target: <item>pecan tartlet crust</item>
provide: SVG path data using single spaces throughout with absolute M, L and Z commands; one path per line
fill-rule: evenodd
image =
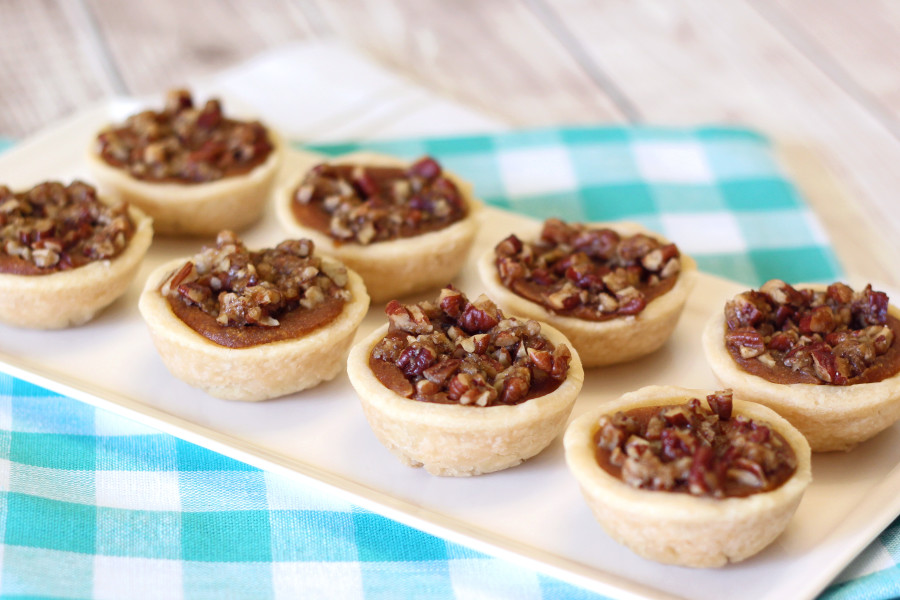
M 814 452 L 846 451 L 869 439 L 900 420 L 900 373 L 873 382 L 832 385 L 819 382 L 809 383 L 778 383 L 746 371 L 735 361 L 726 344 L 727 323 L 724 311 L 718 311 L 707 322 L 702 335 L 702 343 L 707 361 L 716 377 L 723 385 L 733 389 L 735 397 L 769 406 L 785 418 L 805 435 Z M 794 288 L 826 291 L 828 286 L 817 284 L 799 284 Z M 900 309 L 890 304 L 886 313 L 895 319 L 900 318 Z
M 413 236 L 364 244 L 340 241 L 310 225 L 299 222 L 292 210 L 295 195 L 307 172 L 322 161 L 322 156 L 308 154 L 297 157 L 297 165 L 291 167 L 299 174 L 277 191 L 275 202 L 278 219 L 289 235 L 305 237 L 313 240 L 322 253 L 332 255 L 360 274 L 367 286 L 373 302 L 380 302 L 445 285 L 457 275 L 463 266 L 478 229 L 481 204 L 473 195 L 472 186 L 454 174 L 445 170 L 441 174 L 455 185 L 464 204 L 465 217 L 442 228 Z M 328 164 L 370 167 L 408 168 L 411 163 L 394 157 L 368 152 L 356 152 L 329 160 Z
M 811 480 L 810 448 L 804 437 L 788 422 L 770 409 L 753 403 L 733 400 L 734 415 L 749 418 L 774 430 L 789 444 L 796 458 L 797 468 L 787 481 L 773 490 L 744 496 L 718 498 L 713 496 L 643 489 L 629 484 L 603 469 L 597 462 L 595 440 L 601 417 L 638 408 L 683 404 L 694 398 L 704 398 L 711 392 L 668 386 L 649 386 L 627 394 L 574 420 L 566 430 L 564 441 L 567 463 L 596 519 L 610 536 L 643 557 L 660 562 L 691 567 L 716 567 L 746 559 L 762 550 L 785 530 Z
M 467 387 L 476 394 L 457 393 L 456 385 L 467 379 L 480 379 L 481 373 L 470 376 L 461 370 L 449 385 L 450 402 L 445 399 L 401 395 L 379 380 L 371 365 L 374 351 L 389 333 L 387 323 L 355 345 L 350 352 L 347 365 L 348 376 L 358 395 L 367 419 L 378 440 L 406 466 L 423 467 L 431 474 L 443 476 L 468 476 L 489 473 L 515 466 L 544 450 L 563 429 L 583 383 L 584 373 L 577 353 L 571 352 L 565 377 L 551 392 L 503 405 L 508 387 L 501 377 L 495 385 L 502 391 L 492 400 L 488 400 L 487 388 Z M 569 344 L 564 335 L 546 324 L 540 324 L 540 334 L 556 348 Z M 470 360 L 469 352 L 463 349 L 468 340 L 494 334 L 476 334 L 471 337 L 461 336 L 456 354 L 463 357 L 462 362 Z
M 660 348 L 671 335 L 675 328 L 694 282 L 696 262 L 686 254 L 680 254 L 680 270 L 672 288 L 653 299 L 637 314 L 616 316 L 607 320 L 593 321 L 557 313 L 510 290 L 502 281 L 496 263 L 496 250 L 492 247 L 477 260 L 478 272 L 487 292 L 506 312 L 548 323 L 563 332 L 578 352 L 585 367 L 599 367 L 630 361 L 646 355 Z M 587 225 L 592 229 L 611 229 L 623 237 L 644 234 L 668 245 L 668 240 L 636 223 L 594 223 Z M 540 235 L 541 226 L 536 224 L 533 231 L 520 233 L 523 241 L 535 239 Z
M 284 146 L 280 138 L 270 127 L 266 131 L 271 148 L 265 160 L 248 171 L 201 182 L 180 181 L 174 178 L 167 178 L 161 181 L 136 178 L 128 169 L 113 165 L 102 157 L 99 140 L 93 140 L 86 156 L 89 170 L 103 192 L 113 198 L 124 200 L 140 208 L 153 218 L 155 231 L 160 234 L 173 236 L 182 235 L 208 236 L 224 229 L 241 230 L 256 222 L 261 216 L 282 161 Z
M 120 248 L 120 240 L 99 241 L 97 247 L 85 249 L 90 253 L 101 252 L 101 257 L 106 251 L 100 246 L 116 246 L 111 258 L 89 259 L 82 255 L 75 259 L 65 256 L 69 249 L 60 243 L 52 245 L 53 238 L 36 231 L 34 222 L 26 228 L 31 232 L 24 237 L 41 238 L 38 243 L 28 244 L 15 243 L 17 252 L 27 250 L 34 255 L 32 266 L 37 265 L 39 271 L 47 271 L 32 274 L 0 273 L 0 322 L 21 327 L 40 329 L 58 329 L 84 324 L 123 294 L 136 275 L 153 239 L 153 221 L 135 206 L 127 206 L 127 214 L 131 235 Z M 99 195 L 94 201 L 111 206 L 119 205 Z M 61 267 L 59 262 L 75 260 L 80 266 L 65 265 Z M 52 265 L 46 263 L 51 255 L 55 261 Z M 69 188 L 77 185 L 90 187 L 80 183 L 73 183 Z M 44 246 L 38 250 L 30 250 L 39 245 Z M 4 218 L 4 224 L 14 226 Z M 52 219 L 41 219 L 51 224 Z M 36 227 L 40 229 L 44 224 L 38 223 Z M 36 253 L 43 253 L 39 259 Z M 78 227 L 88 227 L 82 223 Z
M 347 283 L 343 288 L 350 293 L 340 312 L 333 320 L 301 337 L 241 347 L 219 345 L 193 329 L 176 315 L 163 291 L 166 283 L 180 272 L 189 258 L 179 258 L 161 265 L 149 276 L 139 301 L 139 308 L 162 360 L 171 373 L 188 384 L 201 389 L 213 396 L 229 400 L 262 401 L 300 391 L 330 380 L 343 370 L 345 357 L 355 334 L 368 309 L 369 299 L 361 278 L 350 269 L 346 270 Z M 321 257 L 323 270 L 341 269 L 342 265 L 331 258 Z

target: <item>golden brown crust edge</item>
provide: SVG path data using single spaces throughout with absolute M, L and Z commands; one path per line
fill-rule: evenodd
M 692 567 L 716 567 L 743 560 L 759 552 L 781 534 L 787 526 L 811 480 L 810 449 L 804 437 L 785 420 L 763 405 L 734 400 L 734 414 L 742 414 L 766 422 L 784 436 L 797 455 L 798 465 L 796 472 L 784 485 L 772 491 L 742 498 L 710 499 L 681 494 L 636 489 L 607 473 L 597 464 L 593 447 L 593 438 L 600 415 L 633 408 L 684 402 L 691 398 L 704 398 L 710 392 L 669 386 L 650 386 L 627 394 L 574 420 L 567 429 L 564 439 L 567 463 L 596 519 L 610 536 L 643 557 L 663 563 Z
M 275 211 L 281 226 L 292 235 L 312 239 L 319 252 L 333 256 L 360 274 L 366 284 L 373 302 L 381 302 L 406 296 L 414 293 L 447 285 L 462 269 L 479 228 L 481 204 L 473 195 L 471 185 L 450 172 L 443 173 L 458 186 L 466 203 L 468 212 L 465 218 L 441 230 L 413 237 L 367 245 L 349 244 L 336 245 L 331 237 L 297 222 L 290 208 L 293 194 L 306 170 L 324 160 L 322 156 L 302 153 L 298 163 L 299 177 L 290 178 L 290 182 L 275 192 Z M 385 155 L 365 152 L 357 152 L 334 158 L 328 162 L 360 164 L 375 166 L 408 166 L 409 162 Z
M 97 154 L 93 141 L 86 155 L 89 170 L 103 193 L 113 198 L 120 199 L 140 208 L 154 220 L 155 231 L 162 235 L 214 236 L 223 229 L 242 230 L 258 220 L 268 200 L 282 161 L 284 150 L 283 142 L 274 131 L 266 129 L 274 148 L 266 161 L 246 174 L 228 177 L 215 181 L 197 184 L 159 183 L 135 179 L 126 172 L 110 165 Z
M 261 401 L 306 389 L 332 379 L 343 370 L 345 357 L 358 327 L 367 312 L 370 300 L 360 277 L 351 270 L 347 269 L 351 298 L 340 315 L 329 324 L 297 340 L 288 340 L 239 349 L 226 348 L 213 343 L 191 329 L 174 315 L 167 301 L 159 292 L 160 285 L 174 270 L 183 265 L 186 259 L 176 259 L 157 268 L 149 277 L 140 298 L 139 307 L 161 359 L 173 376 L 218 398 L 243 401 Z
M 555 392 L 512 406 L 479 407 L 428 403 L 404 398 L 385 387 L 374 375 L 367 363 L 373 346 L 386 335 L 388 326 L 384 325 L 352 347 L 347 365 L 348 376 L 358 395 L 367 419 L 378 440 L 405 465 L 415 467 L 423 466 L 431 474 L 443 476 L 468 476 L 489 473 L 515 466 L 544 450 L 563 429 L 582 385 L 584 375 L 577 352 L 573 351 L 568 377 Z M 542 333 L 555 344 L 568 343 L 561 333 L 542 323 Z
M 709 319 L 702 334 L 702 343 L 707 362 L 718 380 L 725 386 L 732 388 L 736 397 L 768 406 L 792 423 L 807 439 L 814 452 L 847 451 L 884 430 L 900 419 L 900 373 L 880 382 L 838 386 L 803 384 L 776 384 L 742 370 L 734 361 L 724 345 L 724 313 L 720 311 Z M 900 319 L 900 310 L 891 304 L 889 312 Z M 810 284 L 801 287 L 817 287 Z
M 152 220 L 137 208 L 130 206 L 129 214 L 135 225 L 135 232 L 124 251 L 112 260 L 94 261 L 76 269 L 35 276 L 0 274 L 0 322 L 20 327 L 39 329 L 59 329 L 84 324 L 123 294 L 134 279 L 151 244 L 154 232 Z
M 549 323 L 564 333 L 578 352 L 586 368 L 605 366 L 630 361 L 651 353 L 660 348 L 673 333 L 694 283 L 697 269 L 695 260 L 683 253 L 681 257 L 682 268 L 675 286 L 665 294 L 651 301 L 643 311 L 634 317 L 623 317 L 601 322 L 592 322 L 576 318 L 553 314 L 543 307 L 512 292 L 501 282 L 494 263 L 494 247 L 479 256 L 477 265 L 480 278 L 488 293 L 505 312 Z M 631 235 L 641 232 L 663 240 L 662 236 L 649 231 L 635 223 L 592 223 L 597 227 L 608 227 L 622 234 Z

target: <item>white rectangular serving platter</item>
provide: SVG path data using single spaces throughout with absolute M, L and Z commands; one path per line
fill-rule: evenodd
M 173 378 L 158 357 L 136 307 L 138 294 L 149 271 L 162 261 L 196 252 L 202 241 L 179 241 L 157 238 L 138 277 L 127 293 L 86 326 L 60 331 L 28 331 L 0 325 L 0 369 L 12 375 L 141 422 L 249 464 L 324 487 L 364 507 L 411 526 L 494 555 L 504 557 L 615 598 L 670 599 L 674 598 L 717 599 L 725 593 L 734 600 L 812 599 L 900 513 L 900 427 L 895 426 L 850 453 L 814 456 L 814 481 L 785 533 L 758 555 L 742 563 L 715 570 L 696 570 L 662 565 L 640 558 L 610 539 L 594 521 L 564 463 L 561 440 L 557 439 L 545 452 L 516 468 L 476 478 L 440 478 L 403 466 L 379 444 L 369 429 L 346 375 L 302 393 L 262 403 L 237 403 L 215 399 Z M 670 384 L 713 390 L 717 384 L 705 362 L 698 340 L 703 323 L 743 286 L 701 273 L 674 336 L 658 353 L 633 363 L 589 372 L 572 417 L 624 393 L 648 384 Z M 82 156 L 94 133 L 105 123 L 130 111 L 134 106 L 115 101 L 83 113 L 0 156 L 0 181 L 17 190 L 46 179 L 87 178 Z M 455 284 L 470 296 L 481 292 L 472 259 L 514 230 L 535 225 L 528 218 L 489 209 L 469 262 Z M 272 213 L 243 235 L 251 248 L 278 242 L 284 237 Z M 359 332 L 360 337 L 384 321 L 382 306 L 373 306 Z

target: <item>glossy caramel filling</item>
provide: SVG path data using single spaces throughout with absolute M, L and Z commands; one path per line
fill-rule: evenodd
M 318 329 L 326 326 L 337 318 L 342 312 L 345 303 L 341 298 L 329 297 L 322 303 L 311 309 L 299 308 L 278 315 L 279 325 L 274 327 L 268 327 L 256 325 L 224 325 L 218 322 L 215 317 L 204 312 L 198 306 L 190 306 L 176 298 L 167 295 L 167 301 L 174 314 L 190 328 L 214 343 L 229 348 L 246 348 L 274 342 L 298 339 Z

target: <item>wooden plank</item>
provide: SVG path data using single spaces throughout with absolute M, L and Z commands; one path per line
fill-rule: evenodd
M 863 3 L 838 0 L 754 0 L 754 6 L 772 25 L 782 31 L 791 42 L 824 72 L 846 91 L 867 107 L 895 136 L 900 137 L 900 72 L 897 68 L 900 58 L 900 5 L 892 0 L 868 0 Z
M 0 88 L 0 135 L 16 137 L 24 136 L 113 92 L 115 88 L 114 82 L 103 68 L 102 59 L 97 53 L 89 29 L 77 27 L 83 16 L 76 3 L 59 3 L 52 0 L 35 0 L 27 2 L 0 2 L 0 23 L 4 23 L 4 33 L 0 37 L 0 72 L 3 76 Z
M 87 0 L 128 92 L 135 94 L 157 93 L 214 72 L 250 57 L 262 51 L 293 40 L 315 37 L 313 21 L 302 8 L 289 0 L 259 0 L 252 2 L 240 0 L 182 0 L 175 2 L 122 2 L 115 0 Z
M 806 58 L 786 37 L 743 0 L 708 2 L 701 0 L 649 0 L 588 3 L 577 0 L 547 0 L 574 36 L 584 43 L 592 60 L 617 83 L 649 122 L 665 124 L 736 123 L 759 128 L 783 143 L 812 146 L 847 187 L 851 199 L 835 211 L 833 196 L 809 198 L 829 226 L 828 233 L 847 250 L 840 255 L 847 269 L 854 275 L 900 285 L 893 257 L 900 253 L 900 211 L 896 211 L 896 190 L 900 188 L 900 141 L 869 111 Z M 854 238 L 855 244 L 843 243 Z
M 536 125 L 624 120 L 623 112 L 602 88 L 584 70 L 553 34 L 525 4 L 518 0 L 495 0 L 491 2 L 424 0 L 409 3 L 402 0 L 347 0 L 340 2 L 318 0 L 318 4 L 338 34 L 387 66 L 403 73 L 423 85 L 514 125 Z

